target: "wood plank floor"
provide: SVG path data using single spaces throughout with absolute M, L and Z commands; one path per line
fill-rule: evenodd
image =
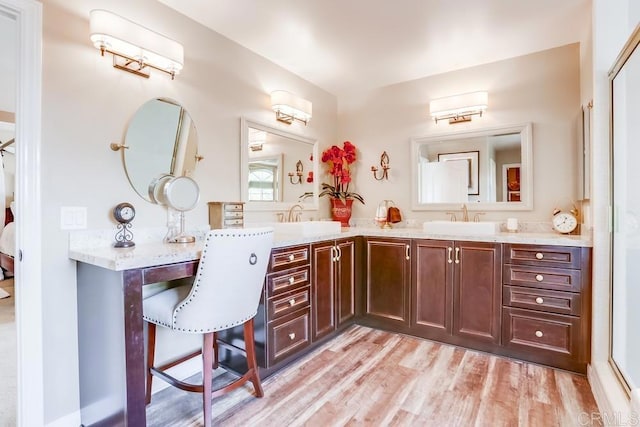
M 219 426 L 447 426 L 531 426 L 539 427 L 593 425 L 587 423 L 597 410 L 587 379 L 583 376 L 412 337 L 375 330 L 360 326 L 353 326 L 337 338 L 263 382 L 265 395 L 262 399 L 254 398 L 252 386 L 247 386 L 213 401 L 213 424 Z M 153 426 L 198 426 L 202 424 L 200 396 L 170 388 L 154 395 L 147 409 L 148 425 Z

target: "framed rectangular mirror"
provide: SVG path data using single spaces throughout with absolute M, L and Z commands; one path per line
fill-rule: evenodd
M 300 204 L 306 210 L 318 210 L 318 144 L 316 140 L 292 133 L 244 118 L 241 118 L 241 161 L 240 168 L 241 196 L 247 211 L 277 211 L 289 209 L 294 204 Z M 306 193 L 314 193 L 311 197 L 301 198 Z
M 458 209 L 463 202 L 472 210 L 533 210 L 533 199 L 532 126 L 528 123 L 517 125 L 496 127 L 473 131 L 457 132 L 412 138 L 411 143 L 412 171 L 412 210 L 443 210 Z

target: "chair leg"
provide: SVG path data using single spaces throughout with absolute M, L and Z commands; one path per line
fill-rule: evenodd
M 203 409 L 204 427 L 211 427 L 212 397 L 212 368 L 214 343 L 213 345 L 214 337 L 214 333 L 205 333 L 203 339 L 202 353 L 203 365 L 203 369 L 202 373 L 203 377 Z
M 257 364 L 255 352 L 254 331 L 254 320 L 253 318 L 244 323 L 244 337 L 246 349 L 247 364 L 250 372 L 252 372 L 250 378 L 254 386 L 256 397 L 263 397 L 264 394 L 259 376 L 259 372 Z
M 146 404 L 148 405 L 151 400 L 152 380 L 153 376 L 150 369 L 154 366 L 155 350 L 156 329 L 156 325 L 153 323 L 147 322 L 148 329 L 147 350 L 146 382 Z
M 218 369 L 219 365 L 218 348 L 217 332 L 213 332 L 213 368 L 214 370 Z

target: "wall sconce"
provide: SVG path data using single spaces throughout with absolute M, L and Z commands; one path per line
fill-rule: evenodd
M 488 101 L 488 93 L 485 91 L 476 92 L 458 95 L 441 98 L 430 101 L 430 112 L 436 123 L 440 120 L 449 119 L 449 124 L 459 123 L 471 121 L 471 116 L 476 115 L 482 116 L 483 111 L 487 109 Z
M 126 19 L 105 10 L 91 10 L 90 15 L 90 38 L 96 48 L 100 49 L 102 56 L 106 52 L 113 54 L 113 67 L 147 78 L 149 77 L 149 67 L 170 74 L 172 79 L 183 69 L 184 57 L 183 46 L 179 43 Z
M 382 168 L 382 174 L 379 179 L 377 174 L 378 168 L 375 166 L 371 166 L 371 170 L 375 179 L 378 180 L 388 179 L 388 170 L 390 169 L 389 164 L 389 157 L 385 150 L 381 156 L 380 160 L 380 164 Z
M 303 165 L 301 161 L 299 159 L 296 164 L 296 172 L 289 172 L 288 175 L 290 179 L 291 184 L 302 184 L 303 169 Z M 297 179 L 294 181 L 293 177 L 297 175 Z
M 295 119 L 307 125 L 312 116 L 312 103 L 309 101 L 282 90 L 271 92 L 271 102 L 273 111 L 275 111 L 277 120 L 291 125 Z

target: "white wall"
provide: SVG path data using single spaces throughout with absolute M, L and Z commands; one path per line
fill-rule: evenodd
M 76 282 L 75 263 L 68 259 L 68 233 L 60 230 L 60 206 L 87 206 L 89 228 L 112 228 L 110 210 L 120 201 L 130 201 L 138 208 L 133 228 L 162 226 L 167 222 L 164 209 L 143 201 L 130 187 L 121 164 L 120 155 L 108 149 L 110 143 L 122 140 L 127 123 L 138 107 L 153 97 L 168 97 L 181 102 L 189 112 L 197 128 L 203 160 L 194 176 L 201 188 L 201 204 L 186 216 L 189 224 L 208 224 L 206 202 L 214 200 L 238 200 L 240 196 L 239 181 L 240 115 L 319 140 L 322 145 L 333 143 L 336 135 L 337 103 L 335 97 L 153 0 L 110 0 L 51 0 L 44 3 L 42 150 L 43 241 L 45 246 L 42 265 L 45 281 L 43 288 L 45 421 L 50 422 L 78 409 L 76 314 Z M 89 10 L 102 7 L 183 43 L 185 51 L 185 70 L 173 81 L 163 73 L 153 72 L 149 80 L 113 69 L 110 56 L 102 57 L 89 41 Z M 279 124 L 270 109 L 270 92 L 277 89 L 288 90 L 313 102 L 314 115 L 309 127 Z
M 609 341 L 610 317 L 610 270 L 609 266 L 610 242 L 608 207 L 610 198 L 609 187 L 610 183 L 609 130 L 610 99 L 608 73 L 631 33 L 640 21 L 640 6 L 636 0 L 593 0 L 593 138 L 592 142 L 593 158 L 592 168 L 593 174 L 592 206 L 594 235 L 592 288 L 593 296 L 592 331 L 592 364 L 589 374 L 595 396 L 601 411 L 624 413 L 629 410 L 628 398 L 620 386 L 608 362 L 610 350 Z
M 533 54 L 385 87 L 374 92 L 339 100 L 339 135 L 342 140 L 350 140 L 359 148 L 361 156 L 352 188 L 364 196 L 367 205 L 354 204 L 354 216 L 373 218 L 378 203 L 383 199 L 393 199 L 408 218 L 425 219 L 445 219 L 444 212 L 410 212 L 411 169 L 410 164 L 410 137 L 533 122 L 534 210 L 529 212 L 492 212 L 487 214 L 487 219 L 503 219 L 511 215 L 525 220 L 549 221 L 553 207 L 569 208 L 575 195 L 576 170 L 575 151 L 576 140 L 575 123 L 580 106 L 580 65 L 579 44 L 573 44 Z M 450 125 L 445 121 L 435 122 L 429 118 L 429 99 L 487 89 L 489 96 L 489 108 L 482 118 L 474 117 L 471 123 Z M 390 180 L 381 182 L 373 179 L 369 167 L 379 164 L 379 155 L 386 150 L 390 158 Z
M 0 14 L 0 52 L 3 52 L 0 56 L 0 111 L 15 112 L 15 108 L 16 94 L 15 90 L 16 80 L 16 61 L 15 57 L 16 35 L 17 33 L 15 20 Z

